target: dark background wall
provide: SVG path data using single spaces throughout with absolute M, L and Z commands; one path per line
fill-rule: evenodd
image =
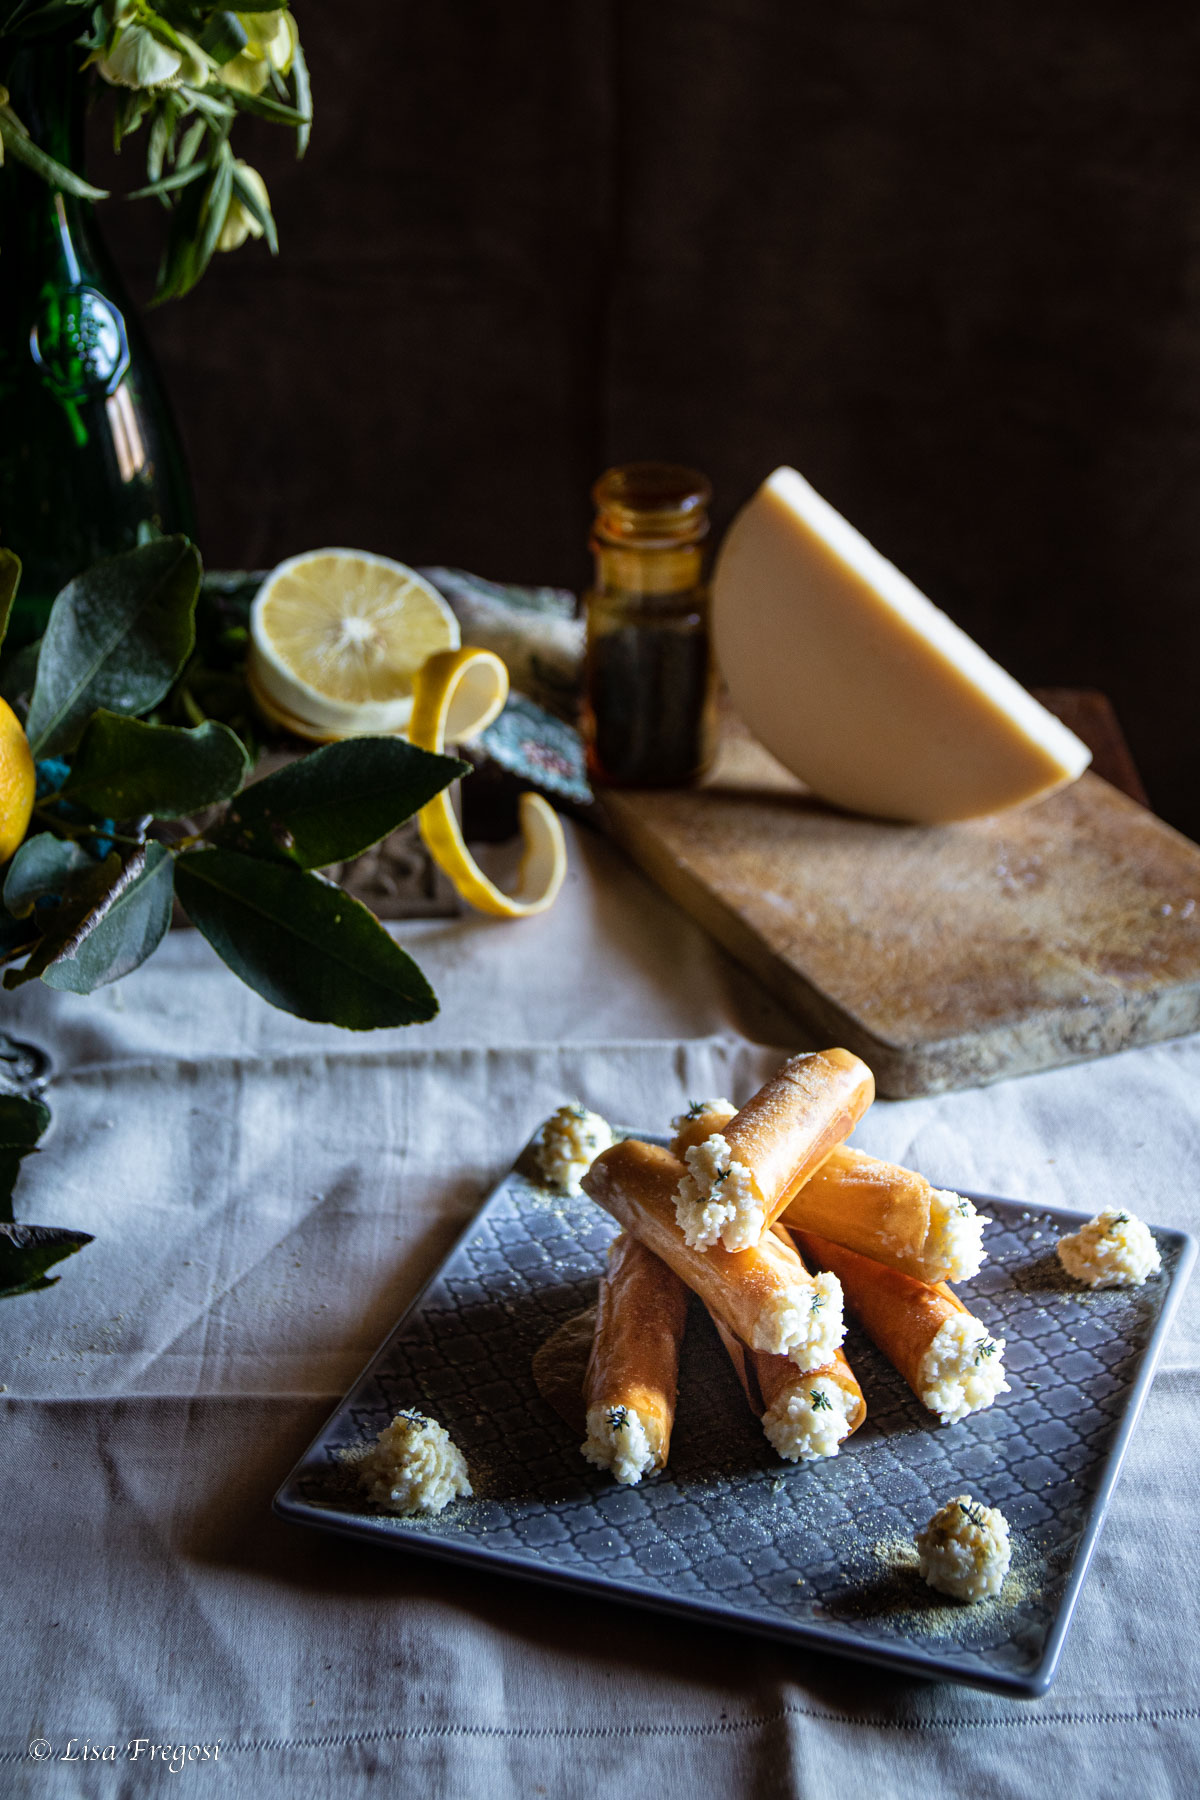
M 297 165 L 287 134 L 253 124 L 241 150 L 269 180 L 283 253 L 254 246 L 219 261 L 196 294 L 151 315 L 151 329 L 190 449 L 210 565 L 263 565 L 302 548 L 340 542 L 506 578 L 584 584 L 589 483 L 608 462 L 640 455 L 688 460 L 713 476 L 718 525 L 777 462 L 790 461 L 1025 683 L 1099 685 L 1112 695 L 1158 810 L 1200 836 L 1196 687 L 1200 661 L 1200 17 L 1176 1 L 961 5 L 961 1 L 533 0 L 436 6 L 369 0 L 352 7 L 297 4 L 318 106 L 309 159 Z M 156 220 L 144 206 L 106 215 L 135 291 L 149 289 Z

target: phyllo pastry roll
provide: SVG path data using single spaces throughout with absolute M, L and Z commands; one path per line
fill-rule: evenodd
M 781 1217 L 787 1226 L 816 1233 L 926 1283 L 967 1280 L 977 1274 L 986 1256 L 982 1240 L 986 1220 L 966 1197 L 936 1188 L 922 1175 L 843 1145 L 839 1146 L 790 1198 Z
M 750 1408 L 760 1419 L 767 1439 L 785 1461 L 806 1461 L 832 1457 L 865 1419 L 867 1410 L 863 1393 L 842 1350 L 837 1350 L 831 1363 L 820 1369 L 801 1374 L 790 1359 L 747 1348 L 714 1315 L 710 1315 L 743 1387 Z
M 849 1308 L 876 1345 L 892 1363 L 922 1403 L 946 1425 L 991 1405 L 999 1393 L 1009 1391 L 1003 1366 L 1004 1339 L 994 1339 L 945 1283 L 929 1285 L 812 1233 L 796 1233 L 805 1255 L 839 1276 Z
M 587 1439 L 580 1448 L 585 1458 L 598 1467 L 610 1469 L 619 1484 L 633 1485 L 666 1465 L 675 1411 L 679 1357 L 687 1317 L 687 1290 L 676 1274 L 638 1239 L 623 1231 L 609 1247 L 607 1270 L 600 1285 L 592 1347 L 584 1379 Z
M 866 1065 L 848 1051 L 836 1049 L 793 1057 L 731 1118 L 701 1141 L 689 1141 L 682 1152 L 687 1167 L 677 1189 L 676 1216 L 687 1244 L 701 1250 L 719 1243 L 728 1251 L 744 1250 L 756 1244 L 781 1213 L 789 1197 L 851 1132 L 874 1097 L 874 1079 Z
M 800 1370 L 817 1369 L 830 1362 L 844 1335 L 841 1288 L 835 1275 L 811 1276 L 787 1235 L 769 1232 L 753 1248 L 733 1254 L 718 1244 L 705 1250 L 688 1246 L 675 1217 L 675 1193 L 684 1170 L 679 1160 L 663 1148 L 629 1138 L 598 1157 L 583 1180 L 584 1190 L 677 1274 L 733 1333 L 753 1348 L 789 1356 Z

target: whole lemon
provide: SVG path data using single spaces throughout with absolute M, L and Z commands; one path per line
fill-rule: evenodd
M 7 703 L 0 699 L 0 863 L 7 862 L 22 842 L 29 824 L 35 797 L 36 777 L 34 760 L 22 725 Z

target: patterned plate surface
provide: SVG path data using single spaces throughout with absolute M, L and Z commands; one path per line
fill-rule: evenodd
M 955 1426 L 940 1427 L 885 1360 L 851 1325 L 845 1347 L 868 1400 L 868 1421 L 835 1458 L 796 1466 L 779 1461 L 753 1418 L 707 1317 L 694 1301 L 683 1351 L 678 1408 L 668 1471 L 628 1489 L 582 1460 L 576 1438 L 535 1391 L 530 1356 L 559 1323 L 591 1302 L 614 1223 L 590 1201 L 553 1194 L 514 1171 L 502 1182 L 279 1491 L 275 1511 L 294 1521 L 603 1594 L 926 1675 L 1030 1697 L 1050 1684 L 1112 1488 L 1196 1249 L 1186 1233 L 1156 1229 L 1164 1270 L 1139 1290 L 1083 1292 L 1064 1276 L 1053 1253 L 1057 1237 L 1080 1223 L 1076 1215 L 973 1194 L 994 1222 L 985 1236 L 990 1258 L 962 1295 L 994 1335 L 1004 1337 L 1011 1393 Z M 373 1435 L 404 1407 L 416 1407 L 443 1423 L 467 1456 L 476 1495 L 437 1516 L 400 1520 L 367 1503 L 336 1452 Z M 965 1491 L 1003 1510 L 1013 1531 L 1013 1567 L 1000 1597 L 971 1607 L 941 1599 L 917 1575 L 912 1535 L 945 1500 Z

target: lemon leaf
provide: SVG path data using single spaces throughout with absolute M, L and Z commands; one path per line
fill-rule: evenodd
M 229 798 L 237 792 L 249 769 L 249 759 L 237 736 L 226 726 L 211 720 L 192 730 L 151 724 L 99 710 L 87 725 L 61 797 L 106 818 L 123 819 L 149 815 L 172 820 Z
M 5 987 L 15 987 L 40 976 L 49 987 L 84 994 L 130 973 L 153 952 L 169 927 L 172 908 L 172 857 L 162 844 L 151 841 L 123 862 L 116 852 L 72 880 L 59 907 L 52 914 L 43 939 L 22 969 L 5 973 Z
M 182 535 L 158 539 L 94 565 L 68 583 L 55 600 L 42 643 L 26 731 L 35 756 L 52 755 L 75 746 L 90 715 L 101 707 L 130 716 L 147 711 L 164 697 L 192 651 L 194 639 L 194 609 L 202 572 L 197 549 Z
M 41 832 L 26 840 L 17 851 L 8 868 L 3 889 L 3 904 L 13 918 L 24 918 L 33 913 L 37 901 L 49 895 L 62 896 L 73 877 L 95 866 L 92 858 L 77 844 L 57 837 L 49 832 Z
M 0 1149 L 17 1151 L 23 1154 L 33 1149 L 50 1124 L 51 1115 L 48 1106 L 38 1098 L 17 1094 L 1 1094 L 0 1099 Z
M 384 838 L 470 768 L 468 764 L 452 757 L 427 753 L 396 737 L 363 737 L 328 745 L 272 773 L 243 792 L 216 829 L 208 834 L 211 840 L 260 858 L 289 861 L 309 870 L 353 859 Z
M 11 550 L 0 546 L 0 644 L 2 644 L 7 630 L 13 600 L 17 590 L 22 570 L 21 559 Z
M 189 918 L 233 971 L 268 1002 L 301 1018 L 361 1030 L 426 1022 L 437 1014 L 437 999 L 417 966 L 365 907 L 316 874 L 292 866 L 264 861 L 220 847 L 182 854 L 176 863 L 176 890 Z
M 0 1223 L 0 1299 L 38 1291 L 55 1284 L 61 1277 L 47 1277 L 46 1270 L 92 1241 L 92 1233 L 8 1221 Z

